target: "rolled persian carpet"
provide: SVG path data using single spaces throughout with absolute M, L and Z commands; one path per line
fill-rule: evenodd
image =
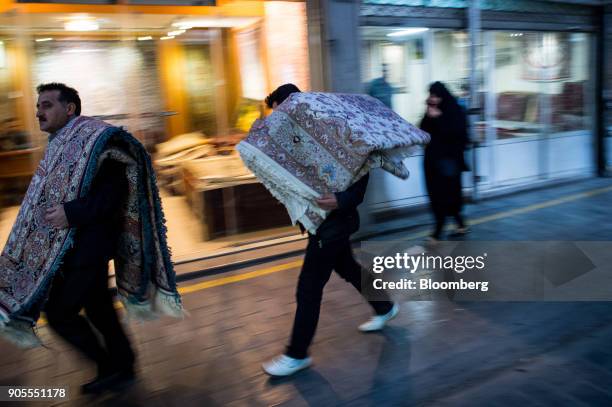
M 24 348 L 42 345 L 34 330 L 56 274 L 61 268 L 65 255 L 74 243 L 75 228 L 57 229 L 47 222 L 44 215 L 47 208 L 85 196 L 89 191 L 97 171 L 105 159 L 126 163 L 126 174 L 129 186 L 125 204 L 121 212 L 122 225 L 118 240 L 118 248 L 114 260 L 117 289 L 121 300 L 130 314 L 141 320 L 160 314 L 183 317 L 183 306 L 176 284 L 176 277 L 166 239 L 165 218 L 150 158 L 143 145 L 126 131 L 91 117 L 79 116 L 62 129 L 48 145 L 33 177 L 7 242 L 0 256 L 0 336 Z
M 321 93 L 294 93 L 269 116 L 254 123 L 246 139 L 237 145 L 237 149 L 246 165 L 287 209 L 293 223 L 299 222 L 313 235 L 328 213 L 316 205 L 315 199 L 322 195 L 345 190 L 373 168 L 381 168 L 403 179 L 408 178 L 409 174 L 402 160 L 411 155 L 415 147 L 427 144 L 430 139 L 429 135 L 406 121 L 378 100 L 366 95 Z

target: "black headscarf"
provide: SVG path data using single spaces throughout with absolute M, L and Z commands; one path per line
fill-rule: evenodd
M 421 122 L 421 128 L 429 133 L 433 137 L 427 148 L 431 153 L 440 150 L 447 151 L 443 154 L 448 155 L 448 150 L 454 150 L 453 154 L 462 159 L 463 151 L 467 145 L 468 141 L 467 118 L 463 108 L 458 104 L 457 99 L 453 96 L 442 82 L 435 82 L 430 85 L 429 92 L 434 95 L 442 99 L 438 107 L 443 114 L 437 118 L 432 118 L 425 114 Z
M 450 92 L 442 82 L 437 81 L 430 85 L 429 92 L 434 95 L 440 97 L 442 100 L 438 106 L 439 109 L 444 113 L 449 113 L 458 109 L 462 109 L 458 102 L 454 95 L 453 96 Z

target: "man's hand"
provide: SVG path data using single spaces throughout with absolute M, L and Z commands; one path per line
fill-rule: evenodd
M 59 229 L 68 228 L 69 224 L 67 219 L 63 205 L 58 205 L 46 210 L 45 220 L 55 227 Z
M 323 209 L 326 210 L 333 210 L 338 208 L 338 203 L 335 195 L 333 194 L 327 194 L 316 200 L 317 205 Z

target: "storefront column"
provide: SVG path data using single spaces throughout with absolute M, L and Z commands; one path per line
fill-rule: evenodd
M 362 92 L 360 69 L 360 49 L 359 20 L 360 0 L 308 0 L 308 9 L 310 48 L 315 53 L 311 58 L 313 89 L 320 88 L 322 84 L 326 91 L 349 93 L 358 93 Z M 317 62 L 323 68 L 320 74 L 325 78 L 317 78 Z M 316 28 L 316 19 L 320 21 L 320 28 Z M 321 42 L 317 45 L 317 35 L 321 38 Z M 321 49 L 317 58 L 317 48 Z
M 479 180 L 477 163 L 478 139 L 476 124 L 482 110 L 482 102 L 478 97 L 478 91 L 480 83 L 479 73 L 477 69 L 477 57 L 482 45 L 481 26 L 480 0 L 471 0 L 469 5 L 468 16 L 470 52 L 469 72 L 470 70 L 469 84 L 470 88 L 469 92 L 470 102 L 468 112 L 468 118 L 470 126 L 470 138 L 472 141 L 471 159 L 472 182 L 472 201 L 478 201 L 478 184 Z
M 328 80 L 326 72 L 327 68 L 326 48 L 325 44 L 323 20 L 324 16 L 321 7 L 321 0 L 306 0 L 308 35 L 308 47 L 311 91 L 326 91 L 328 88 Z
M 612 126 L 612 6 L 603 6 L 601 14 L 601 33 L 598 37 L 597 56 L 598 62 L 597 67 L 596 86 L 599 85 L 596 89 L 598 101 L 596 121 L 597 125 L 596 131 L 597 137 L 597 167 L 599 176 L 609 176 L 612 172 L 612 135 L 608 129 Z
M 360 59 L 360 52 L 361 42 L 359 20 L 360 6 L 361 2 L 357 0 L 307 0 L 309 43 L 312 89 L 331 92 L 348 93 L 363 93 L 363 86 L 361 82 Z M 361 231 L 355 235 L 357 237 L 367 231 L 373 222 L 369 208 L 370 200 L 367 193 L 364 202 L 359 208 L 361 220 Z

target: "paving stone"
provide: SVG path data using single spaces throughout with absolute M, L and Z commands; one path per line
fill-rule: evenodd
M 123 393 L 94 399 L 78 395 L 79 385 L 94 375 L 96 369 L 44 326 L 38 331 L 51 348 L 22 351 L 3 343 L 0 355 L 0 385 L 34 386 L 49 383 L 65 383 L 75 392 L 72 401 L 61 405 L 142 406 L 373 406 L 547 406 L 612 405 L 612 303 L 598 302 L 508 303 L 403 301 L 400 314 L 382 333 L 363 335 L 355 327 L 371 315 L 370 308 L 350 285 L 334 275 L 326 288 L 318 332 L 311 350 L 315 366 L 289 379 L 271 380 L 262 372 L 259 364 L 283 351 L 289 337 L 295 308 L 296 269 L 186 294 L 183 301 L 191 316 L 181 321 L 163 319 L 144 324 L 128 323 L 130 337 L 139 355 L 137 384 Z M 611 192 L 477 225 L 469 238 L 475 240 L 610 240 L 612 229 L 609 206 Z M 476 218 L 612 184 L 611 180 L 593 179 L 581 183 L 489 200 L 467 207 L 468 216 Z M 392 222 L 414 222 L 430 227 L 428 213 L 408 219 L 397 219 Z M 383 237 L 390 240 L 411 234 L 414 230 Z M 262 265 L 232 272 L 236 274 L 267 266 Z M 217 274 L 200 280 L 223 277 Z

